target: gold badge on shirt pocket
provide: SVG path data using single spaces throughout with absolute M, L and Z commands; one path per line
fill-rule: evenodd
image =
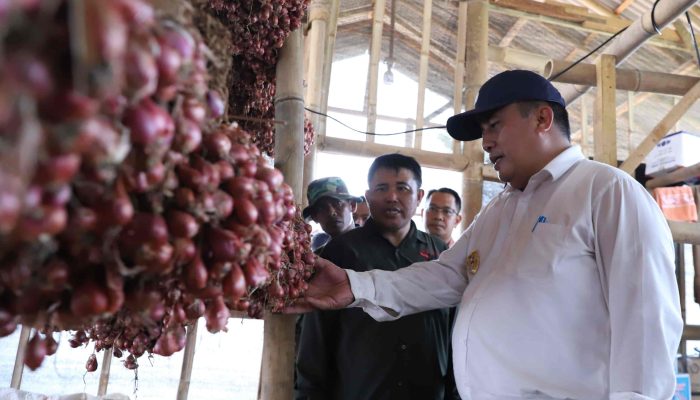
M 480 263 L 480 259 L 479 254 L 477 250 L 473 250 L 469 255 L 467 259 L 467 265 L 468 269 L 472 274 L 476 274 L 479 268 Z

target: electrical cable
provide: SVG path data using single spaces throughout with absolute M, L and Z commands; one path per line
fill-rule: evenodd
M 311 109 L 304 106 L 304 109 L 314 114 L 320 115 L 331 119 L 345 127 L 353 131 L 367 135 L 374 136 L 389 136 L 405 134 L 410 133 L 427 130 L 436 129 L 445 129 L 446 127 L 445 125 L 422 128 L 391 133 L 381 133 L 361 131 L 353 128 L 337 119 L 327 114 L 322 113 Z
M 695 50 L 699 68 L 700 68 L 700 50 L 698 49 L 698 45 L 694 31 L 693 25 L 690 16 L 689 12 L 686 11 L 686 15 L 688 23 L 691 36 L 693 40 Z
M 657 34 L 661 35 L 661 30 L 656 22 L 655 17 L 655 9 L 658 4 L 660 0 L 656 0 L 652 7 L 651 14 L 651 19 L 652 25 Z
M 589 57 L 616 37 L 628 28 L 626 27 L 618 31 L 598 46 L 585 55 L 580 58 L 564 69 L 548 79 L 550 81 L 554 80 L 568 71 Z

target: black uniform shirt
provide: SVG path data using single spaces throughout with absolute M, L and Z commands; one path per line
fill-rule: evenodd
M 450 323 L 448 310 L 434 310 L 404 317 L 396 321 L 377 322 L 358 308 L 333 311 L 320 311 L 305 315 L 301 328 L 296 366 L 295 398 L 308 400 L 413 399 L 419 400 L 444 399 L 448 374 Z M 417 230 L 413 221 L 407 235 L 397 248 L 380 234 L 371 217 L 365 225 L 342 234 L 327 244 L 321 255 L 341 267 L 364 271 L 378 268 L 394 270 L 408 266 L 415 262 L 435 259 L 447 246 L 437 238 Z

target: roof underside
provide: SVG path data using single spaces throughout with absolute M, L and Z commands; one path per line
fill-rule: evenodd
M 596 47 L 612 35 L 609 22 L 602 29 L 592 24 L 567 21 L 549 16 L 541 16 L 525 8 L 535 0 L 491 0 L 489 12 L 489 46 L 521 50 L 547 58 L 574 61 Z M 658 37 L 648 41 L 618 67 L 622 68 L 700 76 L 694 48 L 687 39 L 689 33 L 687 20 L 684 14 L 664 30 L 665 38 Z M 434 0 L 432 13 L 430 61 L 427 88 L 450 99 L 453 93 L 458 1 Z M 618 90 L 618 157 L 623 158 L 627 156 L 629 143 L 636 146 L 667 113 L 679 97 L 654 94 L 636 93 L 632 127 L 630 132 L 627 113 L 628 92 Z M 394 0 L 396 5 L 394 24 L 394 46 L 393 50 L 394 68 L 417 80 L 420 54 L 423 0 Z M 371 39 L 373 0 L 342 0 L 341 4 L 335 48 L 335 60 L 342 59 L 367 52 Z M 574 9 L 588 11 L 596 18 L 612 18 L 616 21 L 635 21 L 652 8 L 654 0 L 559 0 L 555 3 L 550 0 L 551 7 L 557 7 L 563 3 L 572 5 Z M 700 104 L 695 104 L 680 121 L 678 128 L 700 133 Z M 385 61 L 389 54 L 391 8 L 392 0 L 386 0 L 381 61 Z M 581 99 L 568 106 L 575 140 L 581 126 Z M 493 62 L 489 62 L 489 76 L 507 69 L 524 67 Z M 700 30 L 700 5 L 695 5 L 689 11 L 696 31 Z M 595 87 L 584 99 L 589 105 L 595 95 Z M 622 6 L 622 12 L 616 16 L 615 10 Z M 584 61 L 593 64 L 595 56 Z M 560 89 L 568 84 L 555 83 Z M 426 109 L 426 115 L 434 111 Z

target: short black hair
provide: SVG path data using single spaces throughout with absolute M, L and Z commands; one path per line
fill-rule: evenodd
M 568 112 L 565 107 L 556 102 L 536 101 L 519 102 L 519 109 L 522 116 L 525 117 L 529 115 L 536 106 L 543 104 L 549 105 L 553 111 L 553 122 L 559 129 L 566 139 L 570 142 L 570 128 Z
M 461 201 L 460 197 L 457 192 L 449 188 L 444 187 L 437 189 L 433 189 L 427 192 L 426 201 L 430 199 L 433 194 L 437 192 L 442 193 L 448 194 L 453 196 L 455 200 L 455 202 L 457 209 L 458 214 L 461 210 Z
M 380 168 L 395 170 L 397 172 L 401 169 L 406 169 L 412 172 L 413 176 L 417 183 L 417 187 L 421 189 L 422 181 L 422 174 L 420 164 L 412 157 L 396 153 L 382 155 L 376 158 L 371 165 L 368 172 L 368 186 L 376 171 Z

